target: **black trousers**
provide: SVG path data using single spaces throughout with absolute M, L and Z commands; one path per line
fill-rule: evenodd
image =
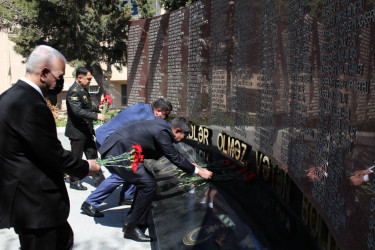
M 21 247 L 21 250 L 69 250 L 73 248 L 74 239 L 73 232 L 68 222 L 61 225 L 56 227 L 35 229 L 15 228 L 15 232 L 19 235 L 19 239 Z
M 144 167 L 143 163 L 139 163 L 136 173 L 133 173 L 131 169 L 127 168 L 107 167 L 111 173 L 114 173 L 122 177 L 128 183 L 134 184 L 136 187 L 136 191 L 134 195 L 133 202 L 129 212 L 128 212 L 125 223 L 126 226 L 137 226 L 146 225 L 148 220 L 148 216 L 156 193 L 157 185 L 156 181 L 152 174 Z
M 98 156 L 96 147 L 95 143 L 93 139 L 70 139 L 71 145 L 71 151 L 72 153 L 82 159 L 83 153 L 85 153 L 86 159 L 96 159 Z M 94 184 L 94 186 L 98 186 L 105 178 L 103 174 L 102 170 L 101 170 L 92 176 Z M 70 176 L 70 182 L 74 182 L 80 179 L 74 176 Z

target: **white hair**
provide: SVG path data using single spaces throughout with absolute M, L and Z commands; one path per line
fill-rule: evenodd
M 65 58 L 60 52 L 53 48 L 49 46 L 45 45 L 38 45 L 33 51 L 30 55 L 26 63 L 26 73 L 33 74 L 31 73 L 36 73 L 43 67 L 49 65 L 54 62 L 59 58 L 61 58 L 66 64 L 66 60 Z

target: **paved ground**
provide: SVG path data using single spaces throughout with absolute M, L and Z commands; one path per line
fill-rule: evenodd
M 119 190 L 117 190 L 100 206 L 100 210 L 104 212 L 105 216 L 101 218 L 96 218 L 90 217 L 81 213 L 80 207 L 82 203 L 94 189 L 90 176 L 83 179 L 83 184 L 89 188 L 85 191 L 72 190 L 67 183 L 67 189 L 69 193 L 71 206 L 70 215 L 68 220 L 74 232 L 75 240 L 73 250 L 117 250 L 121 249 L 134 250 L 147 250 L 152 249 L 150 243 L 142 243 L 129 240 L 123 238 L 122 227 L 125 217 L 130 206 L 118 206 Z M 0 250 L 15 250 L 19 249 L 19 243 L 18 238 L 13 229 L 0 229 Z M 63 136 L 64 129 L 58 128 L 58 134 L 64 148 L 70 149 L 70 144 L 68 139 Z M 106 176 L 110 173 L 104 169 L 103 169 Z

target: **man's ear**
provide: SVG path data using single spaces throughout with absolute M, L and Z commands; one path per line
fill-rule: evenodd
M 162 112 L 160 108 L 159 108 L 155 110 L 154 111 L 154 116 L 156 117 L 160 117 L 161 112 Z
M 44 67 L 41 72 L 41 76 L 40 74 L 41 79 L 40 79 L 42 83 L 43 84 L 47 84 L 45 83 L 45 79 L 46 79 L 48 74 L 50 71 L 48 68 Z

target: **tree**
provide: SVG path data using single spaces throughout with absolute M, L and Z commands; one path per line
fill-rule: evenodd
M 8 10 L 9 14 L 6 16 L 2 14 L 1 28 L 12 29 L 12 33 L 18 35 L 11 39 L 16 43 L 15 50 L 26 58 L 36 46 L 42 44 L 47 44 L 59 50 L 66 58 L 69 63 L 74 67 L 86 65 L 92 68 L 94 77 L 100 87 L 100 90 L 96 97 L 97 102 L 102 94 L 113 94 L 114 90 L 107 81 L 111 76 L 111 65 L 120 70 L 126 65 L 127 45 L 127 29 L 131 16 L 130 6 L 126 5 L 121 9 L 119 0 L 82 0 L 78 1 L 72 0 L 3 0 L 0 4 L 0 10 Z M 106 66 L 103 70 L 102 65 Z
M 154 16 L 156 12 L 156 11 L 152 6 L 154 0 L 135 0 L 135 2 L 137 5 L 138 10 L 141 18 L 150 18 Z
M 160 0 L 160 1 L 162 5 L 165 9 L 167 13 L 171 12 L 172 11 L 177 10 L 181 8 L 185 7 L 197 1 L 198 0 Z
M 23 19 L 26 16 L 33 15 L 33 13 L 32 8 L 28 8 L 30 7 L 26 6 L 31 4 L 26 1 L 10 0 L 1 0 L 0 5 L 0 30 L 5 30 L 10 31 L 17 25 L 18 25 L 19 20 Z

